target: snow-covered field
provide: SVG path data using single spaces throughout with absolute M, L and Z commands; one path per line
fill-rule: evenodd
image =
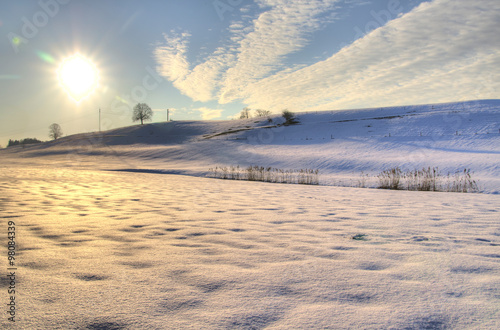
M 36 329 L 106 329 L 231 328 L 254 329 L 327 328 L 338 329 L 496 329 L 500 327 L 500 167 L 500 101 L 479 101 L 467 103 L 337 112 L 298 114 L 302 125 L 268 128 L 268 121 L 172 122 L 122 128 L 100 134 L 83 134 L 40 145 L 0 150 L 0 213 L 3 273 L 7 271 L 7 230 L 9 221 L 16 223 L 16 323 L 9 322 L 7 312 L 0 320 L 1 328 Z M 375 174 L 394 165 L 409 169 L 435 165 L 447 172 L 469 167 L 482 186 L 483 194 L 392 191 L 332 186 L 336 184 L 355 185 L 362 171 Z M 321 186 L 290 185 L 205 178 L 209 167 L 250 164 L 290 169 L 319 168 Z M 2 276 L 0 296 L 7 311 L 9 280 Z

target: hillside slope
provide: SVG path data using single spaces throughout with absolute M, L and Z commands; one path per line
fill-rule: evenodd
M 79 167 L 97 167 L 103 169 L 152 170 L 201 176 L 206 176 L 210 167 L 238 165 L 242 166 L 257 165 L 288 169 L 319 168 L 321 184 L 355 186 L 362 173 L 369 174 L 368 186 L 376 186 L 375 176 L 381 171 L 395 167 L 410 170 L 429 166 L 438 168 L 445 174 L 468 168 L 473 171 L 484 192 L 500 193 L 500 99 L 468 102 L 355 110 L 297 113 L 299 125 L 283 126 L 283 119 L 278 115 L 266 118 L 224 121 L 185 121 L 158 123 L 120 128 L 100 133 L 78 134 L 43 144 L 24 148 L 16 147 L 0 151 L 1 157 L 17 157 L 17 161 L 32 162 L 45 161 L 47 165 Z

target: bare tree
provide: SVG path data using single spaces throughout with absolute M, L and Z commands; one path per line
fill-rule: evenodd
M 142 126 L 144 120 L 151 120 L 153 115 L 153 112 L 151 108 L 145 103 L 139 103 L 134 107 L 133 111 L 133 115 L 132 119 L 134 122 L 140 120 Z
M 54 123 L 49 126 L 49 137 L 55 140 L 61 137 L 62 137 L 63 133 L 59 124 L 55 123 Z
M 271 111 L 262 109 L 257 109 L 256 112 L 258 117 L 264 117 L 269 116 L 271 115 Z
M 250 113 L 251 109 L 247 107 L 246 107 L 241 111 L 240 115 L 240 119 L 247 119 L 251 117 Z

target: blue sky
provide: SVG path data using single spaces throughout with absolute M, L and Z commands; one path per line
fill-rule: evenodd
M 31 137 L 48 140 L 48 125 L 59 122 L 65 134 L 98 131 L 98 108 L 102 110 L 102 130 L 131 125 L 132 107 L 139 102 L 145 102 L 156 111 L 152 121 L 166 121 L 166 108 L 170 108 L 173 120 L 233 118 L 244 107 L 278 112 L 286 108 L 295 111 L 344 109 L 498 98 L 500 57 L 500 2 L 496 0 L 407 0 L 304 0 L 300 1 L 270 0 L 202 0 L 168 1 L 48 0 L 32 1 L 25 0 L 0 2 L 0 94 L 0 145 L 5 146 L 9 138 L 16 139 Z M 99 71 L 99 85 L 89 97 L 77 104 L 61 88 L 56 74 L 61 61 L 77 52 L 93 62 Z

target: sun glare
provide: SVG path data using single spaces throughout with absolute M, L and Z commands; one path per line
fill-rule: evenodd
M 75 102 L 79 103 L 90 95 L 96 89 L 98 82 L 98 70 L 92 62 L 79 54 L 76 54 L 63 60 L 58 70 L 58 78 L 60 84 L 66 92 Z

